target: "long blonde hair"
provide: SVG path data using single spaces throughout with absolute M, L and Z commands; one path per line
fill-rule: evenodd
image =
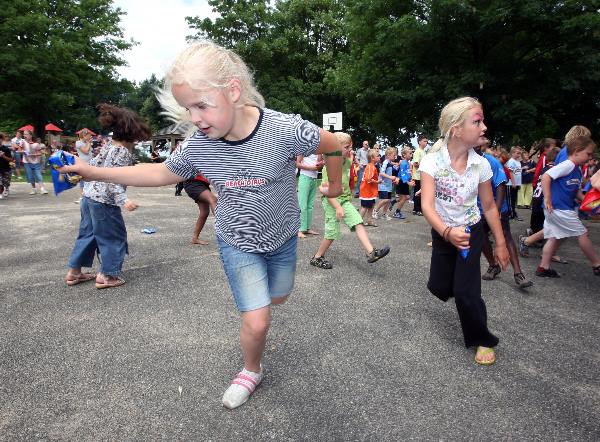
M 157 90 L 157 97 L 164 110 L 162 114 L 184 128 L 186 132 L 193 132 L 195 129 L 191 123 L 188 112 L 176 102 L 171 91 L 173 85 L 187 84 L 191 88 L 198 91 L 205 91 L 226 88 L 231 80 L 236 79 L 240 82 L 240 106 L 249 105 L 259 107 L 265 107 L 265 100 L 255 87 L 252 73 L 242 59 L 235 53 L 209 40 L 200 40 L 191 44 L 178 55 L 166 74 L 164 88 Z
M 468 111 L 476 107 L 482 107 L 481 103 L 476 98 L 470 97 L 462 97 L 453 100 L 444 106 L 441 112 L 438 123 L 438 127 L 440 131 L 440 137 L 429 150 L 430 153 L 440 150 L 442 146 L 448 142 L 452 135 L 452 129 L 464 123 Z

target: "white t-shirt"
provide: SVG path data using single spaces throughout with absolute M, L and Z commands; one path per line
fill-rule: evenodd
M 509 180 L 509 185 L 518 186 L 522 186 L 522 167 L 520 161 L 510 158 L 506 163 L 506 167 L 511 171 L 513 180 Z
M 366 166 L 368 163 L 368 149 L 365 150 L 362 146 L 357 150 L 356 155 L 357 160 L 358 159 L 360 167 L 361 166 Z
M 77 140 L 79 141 L 76 141 L 75 145 L 79 158 L 87 163 L 89 163 L 92 157 L 92 150 L 90 145 L 90 149 L 87 154 L 82 151 L 81 149 L 86 146 L 86 142 L 81 140 Z
M 302 164 L 306 166 L 316 166 L 318 159 L 318 155 L 316 154 L 311 154 L 311 155 L 303 157 L 303 159 Z M 318 171 L 314 170 L 310 170 L 300 169 L 300 174 L 316 179 L 318 175 Z
M 427 174 L 434 178 L 435 184 L 435 209 L 441 218 L 447 226 L 454 227 L 465 225 L 475 225 L 481 218 L 480 212 L 477 205 L 478 185 L 491 179 L 493 174 L 489 162 L 470 148 L 465 172 L 461 175 L 452 169 L 447 147 L 444 143 L 440 150 L 427 154 L 421 159 L 419 171 Z

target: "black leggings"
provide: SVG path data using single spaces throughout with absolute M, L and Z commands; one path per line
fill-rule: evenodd
M 488 330 L 486 306 L 481 296 L 481 280 L 480 259 L 483 241 L 483 228 L 481 221 L 471 227 L 470 247 L 467 259 L 463 258 L 456 247 L 446 241 L 432 228 L 432 254 L 429 280 L 427 286 L 431 293 L 445 302 L 454 296 L 466 347 L 478 346 L 495 347 L 500 340 Z
M 421 203 L 421 198 L 420 193 L 417 197 L 416 193 L 421 189 L 420 180 L 414 180 L 415 184 L 414 189 L 413 203 L 414 202 L 413 208 L 413 212 L 422 212 Z

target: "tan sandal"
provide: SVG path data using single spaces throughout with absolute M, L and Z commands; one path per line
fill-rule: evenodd
M 99 282 L 97 278 L 96 280 L 96 284 L 95 285 L 97 289 L 102 289 L 118 287 L 122 285 L 126 282 L 123 278 L 119 277 L 117 277 L 114 279 L 108 279 L 103 276 L 101 276 L 102 282 Z
M 493 348 L 484 347 L 482 346 L 478 346 L 476 352 L 475 358 L 474 360 L 477 364 L 485 366 L 490 366 L 496 362 L 496 357 L 495 352 Z M 493 354 L 493 358 L 489 360 L 482 359 L 489 354 Z M 479 359 L 478 357 L 479 354 Z
M 96 275 L 89 273 L 80 273 L 78 274 L 69 274 L 65 277 L 65 281 L 68 286 L 73 286 L 83 282 L 86 282 L 96 278 Z

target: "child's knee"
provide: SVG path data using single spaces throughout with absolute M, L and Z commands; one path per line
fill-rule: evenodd
M 266 309 L 267 314 L 244 316 L 243 319 L 242 332 L 245 334 L 250 335 L 254 337 L 260 337 L 265 335 L 268 331 L 270 324 L 271 318 L 270 313 L 270 309 Z
M 276 297 L 272 298 L 271 301 L 272 305 L 280 305 L 284 304 L 287 300 L 289 296 L 290 295 L 283 295 L 285 296 Z

